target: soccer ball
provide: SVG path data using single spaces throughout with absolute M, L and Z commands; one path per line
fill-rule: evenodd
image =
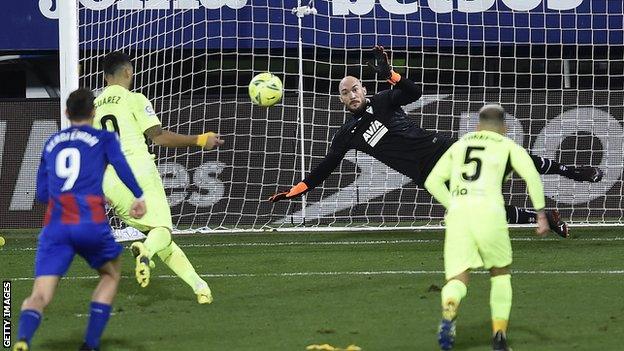
M 275 104 L 281 100 L 283 93 L 283 86 L 280 78 L 270 73 L 267 72 L 256 75 L 251 81 L 249 85 L 249 95 L 253 103 L 260 106 L 268 107 Z

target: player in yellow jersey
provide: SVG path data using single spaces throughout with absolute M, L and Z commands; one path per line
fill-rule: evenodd
M 504 109 L 498 105 L 486 105 L 480 110 L 477 131 L 467 134 L 449 148 L 435 166 L 425 182 L 426 189 L 447 209 L 444 254 L 445 273 L 447 282 L 441 293 L 443 316 L 438 335 L 438 340 L 442 350 L 449 350 L 453 347 L 455 336 L 455 320 L 461 299 L 466 295 L 470 270 L 479 267 L 489 269 L 491 276 L 490 304 L 493 330 L 492 350 L 507 351 L 506 333 L 512 302 L 512 292 L 510 270 L 512 255 L 502 191 L 502 186 L 511 171 L 516 171 L 526 182 L 529 195 L 537 214 L 537 234 L 544 235 L 548 232 L 549 226 L 544 210 L 545 203 L 542 183 L 532 160 L 527 151 L 505 136 Z
M 144 192 L 148 214 L 139 220 L 128 216 L 133 197 L 129 190 L 123 185 L 112 168 L 107 169 L 103 184 L 104 193 L 119 217 L 127 224 L 147 234 L 147 238 L 144 243 L 138 242 L 133 243 L 131 248 L 136 260 L 135 276 L 142 287 L 149 285 L 150 269 L 154 267 L 152 257 L 156 254 L 181 278 L 192 287 L 200 303 L 212 303 L 212 294 L 207 284 L 196 272 L 184 253 L 172 240 L 171 234 L 172 228 L 171 214 L 161 179 L 152 155 L 147 148 L 146 137 L 158 145 L 168 147 L 185 147 L 196 146 L 209 150 L 224 143 L 213 131 L 198 135 L 182 135 L 162 129 L 161 124 L 150 102 L 144 95 L 130 91 L 133 81 L 133 67 L 129 56 L 120 52 L 110 52 L 104 59 L 103 67 L 107 86 L 95 101 L 96 111 L 94 127 L 116 132 L 119 136 L 122 150 L 131 168 Z

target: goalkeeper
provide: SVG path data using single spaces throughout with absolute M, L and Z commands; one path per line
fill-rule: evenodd
M 143 94 L 130 92 L 133 80 L 133 68 L 130 57 L 120 52 L 111 52 L 104 57 L 103 68 L 107 86 L 95 101 L 96 111 L 94 127 L 116 132 L 120 138 L 122 150 L 140 185 L 144 189 L 147 206 L 147 215 L 138 220 L 128 216 L 133 197 L 129 190 L 123 186 L 118 176 L 112 168 L 108 167 L 103 184 L 103 190 L 116 214 L 127 224 L 147 234 L 147 238 L 144 243 L 135 242 L 130 246 L 136 261 L 135 275 L 140 285 L 145 288 L 149 283 L 150 271 L 154 266 L 152 259 L 155 254 L 193 289 L 200 304 L 212 302 L 212 294 L 207 284 L 196 272 L 184 253 L 172 240 L 172 219 L 164 188 L 152 154 L 148 151 L 147 138 L 158 145 L 168 147 L 190 147 L 195 146 L 208 150 L 223 144 L 218 135 L 212 132 L 196 135 L 182 135 L 162 129 L 161 124 L 150 102 Z
M 548 223 L 543 209 L 545 205 L 543 187 L 539 176 L 527 151 L 505 136 L 506 131 L 503 108 L 498 105 L 486 105 L 480 111 L 477 132 L 469 133 L 451 146 L 436 164 L 425 182 L 425 187 L 446 209 L 446 232 L 444 250 L 444 263 L 447 282 L 441 293 L 443 315 L 438 334 L 439 345 L 443 351 L 452 349 L 455 338 L 455 321 L 458 307 L 467 290 L 470 269 L 484 267 L 490 270 L 491 278 L 490 302 L 493 332 L 492 348 L 496 351 L 507 351 L 506 333 L 512 302 L 511 276 L 509 268 L 512 261 L 512 253 L 507 224 L 504 217 L 504 204 L 501 179 L 505 179 L 513 169 L 525 180 L 531 201 L 537 212 L 537 234 L 544 235 L 548 230 Z
M 377 72 L 380 77 L 387 80 L 395 88 L 379 92 L 370 98 L 366 98 L 366 89 L 357 78 L 350 76 L 343 78 L 339 85 L 340 100 L 352 115 L 335 134 L 328 153 L 322 162 L 302 181 L 288 191 L 273 195 L 269 200 L 274 202 L 299 196 L 321 184 L 339 164 L 348 150 L 355 149 L 366 153 L 400 173 L 411 178 L 422 188 L 425 180 L 436 163 L 456 140 L 447 137 L 442 134 L 425 130 L 416 125 L 407 115 L 401 107 L 419 99 L 422 94 L 420 87 L 392 70 L 388 62 L 388 58 L 382 47 L 376 46 L 373 50 L 376 63 L 369 63 Z M 599 168 L 566 166 L 541 157 L 531 156 L 536 167 L 541 174 L 559 174 L 578 181 L 598 182 L 602 179 L 603 173 Z M 510 206 L 506 206 L 507 218 L 510 223 L 524 224 L 536 222 L 535 212 Z M 551 229 L 564 238 L 569 235 L 567 225 L 561 221 L 558 211 L 546 211 Z

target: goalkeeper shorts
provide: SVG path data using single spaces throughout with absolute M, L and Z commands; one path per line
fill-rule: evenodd
M 131 192 L 123 183 L 112 169 L 107 170 L 103 182 L 103 189 L 104 193 L 115 213 L 119 217 L 128 225 L 134 227 L 140 231 L 145 232 L 157 227 L 164 227 L 172 230 L 172 225 L 171 212 L 160 176 L 154 165 L 153 172 L 145 173 L 138 176 L 137 180 L 144 193 L 144 197 L 147 211 L 145 215 L 139 219 L 132 218 L 129 213 L 132 204 L 135 198 Z
M 500 268 L 508 266 L 512 263 L 512 250 L 509 235 L 508 225 L 504 208 L 477 209 L 473 207 L 464 209 L 458 208 L 448 212 L 445 219 L 446 223 L 446 234 L 444 248 L 444 255 L 445 275 L 447 280 L 454 277 L 467 270 L 483 267 L 489 269 L 493 267 Z

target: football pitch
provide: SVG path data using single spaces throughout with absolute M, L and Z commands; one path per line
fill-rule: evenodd
M 177 235 L 176 241 L 210 285 L 215 299 L 212 305 L 198 305 L 192 291 L 157 258 L 150 287 L 139 288 L 133 277 L 133 261 L 128 249 L 123 254 L 123 278 L 110 322 L 102 339 L 102 350 L 266 350 L 303 351 L 310 344 L 328 344 L 343 348 L 353 344 L 367 350 L 437 350 L 436 333 L 440 315 L 439 289 L 444 285 L 442 253 L 442 232 L 412 231 L 406 232 L 297 233 L 232 235 Z M 619 228 L 573 229 L 573 239 L 562 240 L 552 236 L 540 240 L 529 229 L 512 231 L 514 255 L 513 276 L 514 297 L 508 340 L 514 350 L 621 350 L 624 339 L 624 306 L 622 302 L 624 235 Z M 81 259 L 76 259 L 67 277 L 61 283 L 56 296 L 44 315 L 44 320 L 34 339 L 32 350 L 76 350 L 82 341 L 91 293 L 96 283 L 95 275 Z M 490 350 L 489 277 L 481 272 L 472 276 L 467 296 L 461 305 L 457 329 L 456 350 Z M 0 278 L 12 281 L 13 334 L 15 339 L 20 304 L 31 288 L 36 238 L 35 233 L 4 233 L 8 243 L 0 250 Z

